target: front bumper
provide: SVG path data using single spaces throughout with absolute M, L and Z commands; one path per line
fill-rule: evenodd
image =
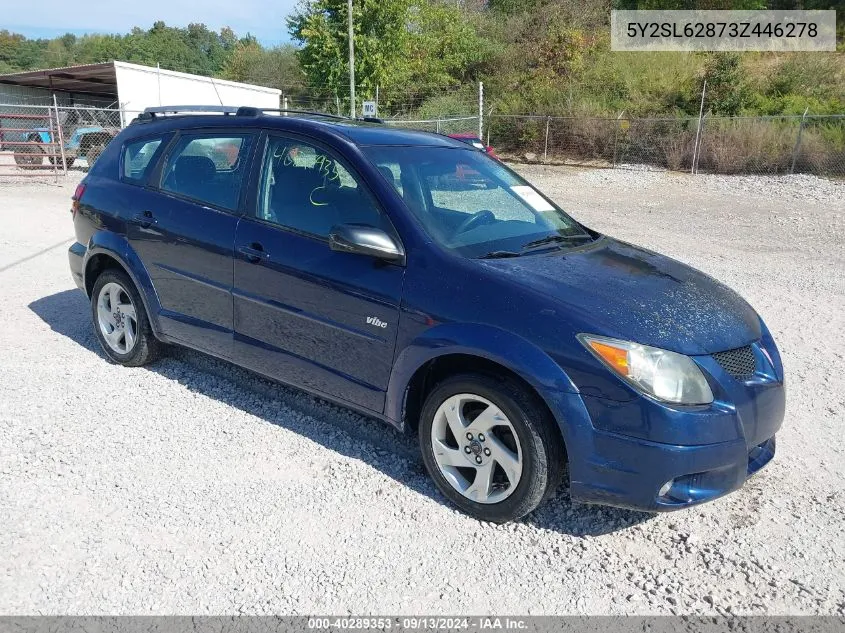
M 642 396 L 627 402 L 618 402 L 594 396 L 560 393 L 555 400 L 555 411 L 566 445 L 569 462 L 571 497 L 577 501 L 610 505 L 655 512 L 674 510 L 711 500 L 740 488 L 748 478 L 772 460 L 776 447 L 775 435 L 782 425 L 785 411 L 785 393 L 782 367 L 778 356 L 774 362 L 760 360 L 759 369 L 749 380 L 736 380 L 720 373 L 715 363 L 701 365 L 712 378 L 716 400 L 711 405 L 691 407 L 669 406 Z M 777 349 L 766 339 L 765 344 L 771 350 Z
M 570 463 L 572 499 L 589 503 L 597 503 L 653 512 L 671 511 L 715 499 L 740 488 L 750 476 L 766 465 L 774 457 L 776 442 L 774 436 L 749 449 L 743 440 L 692 447 L 664 445 L 627 437 L 596 433 L 594 438 L 595 454 L 578 465 Z

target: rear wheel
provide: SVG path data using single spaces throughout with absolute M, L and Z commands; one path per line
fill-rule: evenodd
M 140 366 L 153 361 L 159 356 L 161 344 L 154 336 L 143 304 L 134 285 L 124 272 L 113 269 L 109 269 L 102 273 L 95 282 L 91 297 L 92 316 L 96 335 L 104 351 L 113 362 L 128 366 Z
M 560 482 L 564 469 L 564 451 L 550 415 L 534 394 L 515 382 L 482 375 L 467 374 L 451 377 L 438 384 L 425 399 L 419 427 L 419 435 L 424 463 L 440 491 L 463 511 L 478 519 L 501 523 L 520 518 L 535 509 Z
M 71 169 L 75 161 L 75 157 L 66 157 L 64 161 L 65 165 L 65 169 Z M 49 160 L 51 164 L 61 165 L 61 158 L 50 157 Z

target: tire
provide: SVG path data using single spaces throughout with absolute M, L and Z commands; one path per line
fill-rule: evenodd
M 22 169 L 38 169 L 42 167 L 45 153 L 43 147 L 36 145 L 22 146 L 16 151 L 17 153 L 14 157 L 15 163 Z
M 106 269 L 95 281 L 91 296 L 92 320 L 96 337 L 109 359 L 118 364 L 130 367 L 141 366 L 156 360 L 160 354 L 162 345 L 153 334 L 145 308 L 138 291 L 126 273 L 115 269 Z
M 514 381 L 481 374 L 463 374 L 448 378 L 436 385 L 425 399 L 419 425 L 419 436 L 422 455 L 426 468 L 440 491 L 462 511 L 480 520 L 501 523 L 521 518 L 532 511 L 558 488 L 565 469 L 565 451 L 554 420 L 536 395 Z M 459 438 L 453 429 L 458 429 Z
M 70 170 L 75 162 L 75 157 L 66 157 L 64 162 L 66 170 Z M 49 157 L 50 164 L 61 165 L 61 158 Z

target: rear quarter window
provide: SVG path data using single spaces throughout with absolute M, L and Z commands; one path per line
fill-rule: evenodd
M 160 136 L 129 142 L 125 144 L 122 151 L 121 170 L 121 178 L 125 181 L 136 184 L 143 184 L 155 164 L 154 158 L 159 154 L 164 144 L 164 137 Z

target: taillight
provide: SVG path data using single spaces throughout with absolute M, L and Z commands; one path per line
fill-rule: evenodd
M 80 207 L 80 201 L 86 189 L 86 185 L 80 182 L 77 186 L 72 198 L 72 205 L 71 209 L 74 219 Z

